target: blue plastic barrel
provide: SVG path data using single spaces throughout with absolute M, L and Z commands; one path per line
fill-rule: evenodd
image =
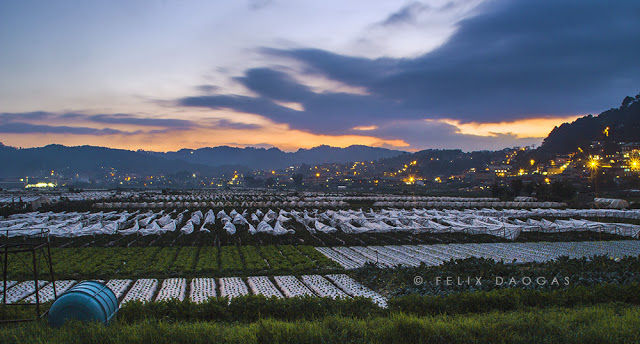
M 84 281 L 73 287 L 58 297 L 51 307 L 48 314 L 48 321 L 51 326 L 56 327 L 62 326 L 69 319 L 77 319 L 83 321 L 97 321 L 106 325 L 115 315 L 118 310 L 118 301 L 116 296 L 112 290 L 103 283 L 96 281 Z

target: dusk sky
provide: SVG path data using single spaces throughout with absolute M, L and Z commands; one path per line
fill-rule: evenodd
M 358 144 L 413 151 L 430 148 L 459 148 L 467 151 L 539 144 L 554 126 L 587 114 L 596 114 L 619 105 L 624 97 L 640 93 L 640 0 L 560 0 L 484 1 L 442 0 L 415 2 L 382 0 L 344 1 L 259 0 L 253 1 L 160 1 L 21 0 L 0 2 L 0 143 L 28 148 L 52 143 L 163 151 L 224 145 L 236 146 L 275 147 L 290 151 L 324 144 L 341 147 Z

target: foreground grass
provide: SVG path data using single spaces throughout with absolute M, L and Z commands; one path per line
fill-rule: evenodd
M 145 321 L 132 323 L 117 322 L 107 327 L 95 324 L 70 323 L 59 329 L 53 329 L 43 322 L 4 326 L 0 332 L 0 342 L 7 343 L 206 343 L 214 342 L 228 343 L 412 343 L 417 342 L 440 343 L 624 343 L 637 342 L 640 331 L 640 307 L 619 303 L 569 309 L 561 308 L 538 310 L 451 316 L 419 317 L 397 312 L 388 316 L 357 319 L 348 317 L 332 316 L 316 321 L 294 321 L 262 320 L 252 323 L 188 322 Z
M 635 283 L 627 285 L 606 284 L 587 287 L 581 286 L 564 289 L 543 291 L 518 289 L 514 288 L 488 291 L 464 292 L 442 296 L 422 296 L 415 294 L 392 298 L 388 301 L 388 308 L 380 308 L 368 298 L 339 299 L 311 297 L 279 299 L 253 295 L 237 297 L 230 300 L 226 298 L 212 298 L 202 303 L 174 300 L 158 302 L 128 302 L 119 309 L 117 316 L 118 322 L 131 324 L 149 320 L 173 322 L 194 322 L 213 321 L 225 323 L 239 322 L 252 323 L 266 319 L 285 321 L 309 321 L 320 320 L 333 316 L 363 319 L 379 317 L 387 317 L 393 314 L 405 314 L 419 317 L 445 315 L 477 314 L 495 312 L 524 312 L 558 307 L 567 308 L 593 306 L 600 304 L 622 303 L 631 306 L 640 306 L 640 285 Z M 0 320 L 19 319 L 34 318 L 34 307 L 7 306 L 0 306 Z M 41 309 L 48 309 L 50 305 L 46 304 Z

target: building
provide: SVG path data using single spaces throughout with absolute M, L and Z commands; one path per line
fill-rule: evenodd
M 622 143 L 621 146 L 621 150 L 624 158 L 629 158 L 635 156 L 639 156 L 640 154 L 640 142 L 630 142 L 626 143 Z
M 510 165 L 502 164 L 504 165 L 490 165 L 489 168 L 490 171 L 495 174 L 496 177 L 505 177 L 509 175 L 511 171 L 512 166 Z

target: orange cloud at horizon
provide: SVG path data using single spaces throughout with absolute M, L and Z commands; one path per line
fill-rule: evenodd
M 436 120 L 437 121 L 456 126 L 461 134 L 494 137 L 498 134 L 512 134 L 519 138 L 539 138 L 548 136 L 553 128 L 567 122 L 571 122 L 584 115 L 572 115 L 572 116 L 549 118 L 545 117 L 524 119 L 520 120 L 489 123 L 471 122 L 463 123 L 459 120 L 448 119 Z
M 50 116 L 31 118 L 27 116 L 15 120 L 16 122 L 43 126 L 97 129 L 94 134 L 81 134 L 78 130 L 76 134 L 42 133 L 3 133 L 0 138 L 3 144 L 20 147 L 36 147 L 54 143 L 71 146 L 90 145 L 132 150 L 175 151 L 184 148 L 193 149 L 225 145 L 239 147 L 277 147 L 285 151 L 294 151 L 300 148 L 308 149 L 325 144 L 337 147 L 346 147 L 354 144 L 413 151 L 428 148 L 411 144 L 401 136 L 382 138 L 376 136 L 380 132 L 371 132 L 380 128 L 376 125 L 363 125 L 350 128 L 359 133 L 340 135 L 316 134 L 305 130 L 293 129 L 287 124 L 275 122 L 263 116 L 249 113 L 236 112 L 228 109 L 213 110 L 209 109 L 189 109 L 154 115 L 103 115 L 102 119 L 107 121 L 94 120 L 93 114 L 66 116 L 54 113 Z M 512 135 L 513 139 L 532 138 L 539 139 L 547 136 L 554 126 L 573 120 L 581 116 L 567 116 L 554 118 L 543 117 L 493 123 L 467 122 L 451 119 L 424 119 L 428 122 L 443 123 L 456 127 L 451 135 L 470 135 L 490 138 L 502 135 Z M 298 103 L 287 103 L 291 108 L 296 107 Z M 162 119 L 179 121 L 165 123 Z
M 368 126 L 357 126 L 352 128 L 352 130 L 366 131 L 375 130 L 379 128 L 377 125 L 372 125 Z
M 346 147 L 352 145 L 364 145 L 376 147 L 386 147 L 401 148 L 410 146 L 404 140 L 387 140 L 371 136 L 351 135 L 321 135 L 288 128 L 288 125 L 276 125 L 257 129 L 194 129 L 176 130 L 159 133 L 118 134 L 97 136 L 93 135 L 59 134 L 36 133 L 2 134 L 2 142 L 7 145 L 25 148 L 36 147 L 52 144 L 61 144 L 69 146 L 88 145 L 130 150 L 175 151 L 184 148 L 193 149 L 225 145 L 238 147 L 259 146 L 274 146 L 286 151 L 294 151 L 300 148 L 311 148 L 326 144 L 336 147 Z

